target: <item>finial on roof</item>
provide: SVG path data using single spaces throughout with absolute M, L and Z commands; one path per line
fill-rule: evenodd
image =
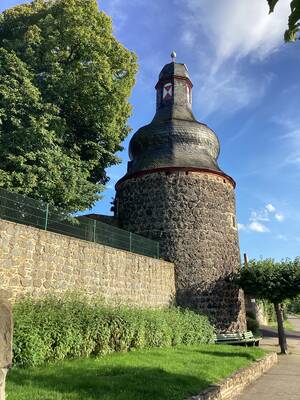
M 175 51 L 172 51 L 171 55 L 172 61 L 173 62 L 175 62 L 176 58 L 176 56 L 177 56 Z

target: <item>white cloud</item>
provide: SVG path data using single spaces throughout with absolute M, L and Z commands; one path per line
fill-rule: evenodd
M 270 220 L 268 215 L 268 211 L 265 209 L 258 211 L 252 211 L 250 217 L 249 216 L 249 221 L 262 221 L 266 222 Z
M 276 208 L 270 203 L 266 205 L 265 208 L 266 208 L 268 212 L 272 213 L 276 211 Z
M 190 32 L 189 37 L 189 42 L 197 43 L 197 40 L 192 41 L 191 36 L 191 31 L 196 36 L 200 29 L 205 34 L 214 50 L 216 57 L 217 65 L 221 65 L 226 60 L 232 57 L 239 58 L 251 55 L 256 58 L 261 59 L 267 56 L 275 50 L 281 44 L 283 44 L 283 32 L 286 30 L 287 20 L 290 10 L 288 1 L 279 2 L 274 13 L 269 16 L 267 2 L 260 0 L 252 0 L 249 2 L 238 0 L 227 0 L 223 3 L 218 0 L 187 0 L 188 13 L 186 16 L 186 29 Z M 195 18 L 196 15 L 202 16 L 199 18 Z
M 269 232 L 270 230 L 264 225 L 262 223 L 253 221 L 248 226 L 251 231 L 262 233 Z
M 284 215 L 280 212 L 278 212 L 273 204 L 269 203 L 265 206 L 265 208 L 264 209 L 256 211 L 252 211 L 250 217 L 249 216 L 249 221 L 254 221 L 252 222 L 261 221 L 265 222 L 270 221 L 271 214 L 277 221 L 282 222 L 284 219 Z
M 283 139 L 289 139 L 293 140 L 296 144 L 299 144 L 300 142 L 300 128 L 297 128 L 293 129 L 292 127 L 292 129 L 285 133 L 280 137 Z
M 280 117 L 274 117 L 271 119 L 279 128 L 279 138 L 282 141 L 281 146 L 281 162 L 278 162 L 277 169 L 279 169 L 291 166 L 296 166 L 297 170 L 300 166 L 300 120 L 299 113 L 297 113 L 298 105 L 298 93 L 288 97 L 287 107 Z M 272 167 L 272 171 L 274 171 L 274 164 Z M 299 92 L 300 85 L 297 87 Z
M 286 235 L 279 234 L 275 237 L 278 239 L 283 241 L 287 241 L 288 240 Z
M 204 67 L 202 73 L 197 75 L 193 74 L 193 80 L 198 89 L 194 93 L 194 101 L 201 111 L 201 117 L 203 118 L 217 110 L 220 111 L 232 113 L 263 97 L 273 77 L 272 75 L 266 75 L 257 81 L 255 79 L 242 75 L 239 71 L 237 65 L 227 65 L 218 70 L 210 66 L 215 63 L 211 60 L 211 64 L 206 70 Z M 197 84 L 198 81 L 202 83 Z
M 263 209 L 257 210 L 252 210 L 250 214 L 248 224 L 238 224 L 238 229 L 241 231 L 251 231 L 260 233 L 271 232 L 269 228 L 265 223 L 275 219 L 281 223 L 284 219 L 284 215 L 281 213 L 276 211 L 276 209 L 274 205 L 268 202 Z
M 282 162 L 278 164 L 278 169 L 287 167 L 294 166 L 295 166 L 297 170 L 300 166 L 300 148 L 299 150 L 299 154 L 297 150 L 296 150 L 294 154 L 289 153 L 287 154 L 286 154 L 285 158 L 283 158 Z
M 284 215 L 279 213 L 276 213 L 275 216 L 276 220 L 280 222 L 282 222 L 284 219 Z
M 236 0 L 227 0 L 223 2 L 216 0 L 174 0 L 183 23 L 181 38 L 184 45 L 192 51 L 195 59 L 198 60 L 198 76 L 193 75 L 194 84 L 199 83 L 195 99 L 195 103 L 202 113 L 202 118 L 217 110 L 226 112 L 233 113 L 251 103 L 259 101 L 265 94 L 273 75 L 264 73 L 251 76 L 241 67 L 240 62 L 243 58 L 248 57 L 255 62 L 260 62 L 283 45 L 283 33 L 286 28 L 289 11 L 289 2 L 282 2 L 278 4 L 274 13 L 269 15 L 267 1 L 257 0 L 246 1 Z M 206 43 L 200 47 L 199 43 Z
M 243 231 L 246 230 L 246 225 L 244 224 L 238 223 L 237 226 L 238 224 L 238 229 L 239 231 Z

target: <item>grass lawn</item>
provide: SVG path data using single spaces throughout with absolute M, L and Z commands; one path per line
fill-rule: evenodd
M 7 400 L 113 400 L 183 400 L 190 396 L 197 394 L 201 390 L 227 376 L 239 368 L 246 366 L 256 359 L 261 357 L 266 353 L 261 349 L 254 347 L 248 348 L 236 346 L 214 345 L 199 345 L 195 346 L 179 346 L 174 348 L 145 350 L 126 353 L 116 353 L 100 358 L 66 361 L 37 368 L 25 369 L 14 369 L 9 372 L 7 382 Z

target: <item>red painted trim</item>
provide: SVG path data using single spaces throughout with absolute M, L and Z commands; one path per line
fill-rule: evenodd
M 189 78 L 175 75 L 173 75 L 169 78 L 165 78 L 158 81 L 155 87 L 156 91 L 157 89 L 157 88 L 162 86 L 162 85 L 171 81 L 173 84 L 174 80 L 175 79 L 182 80 L 186 81 L 189 85 L 192 90 L 193 86 L 193 85 L 190 79 Z
M 206 173 L 220 176 L 230 182 L 235 189 L 236 185 L 236 182 L 229 176 L 222 172 L 210 170 L 210 169 L 201 168 L 183 167 L 162 167 L 160 168 L 155 168 L 137 172 L 130 175 L 126 175 L 122 178 L 116 183 L 115 188 L 117 191 L 119 188 L 120 184 L 127 180 L 132 179 L 146 175 L 161 172 L 174 172 L 178 171 L 189 172 L 195 172 Z

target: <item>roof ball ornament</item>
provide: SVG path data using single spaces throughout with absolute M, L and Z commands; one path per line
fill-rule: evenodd
M 173 62 L 175 62 L 176 58 L 177 55 L 175 51 L 172 51 L 171 55 L 172 61 Z

